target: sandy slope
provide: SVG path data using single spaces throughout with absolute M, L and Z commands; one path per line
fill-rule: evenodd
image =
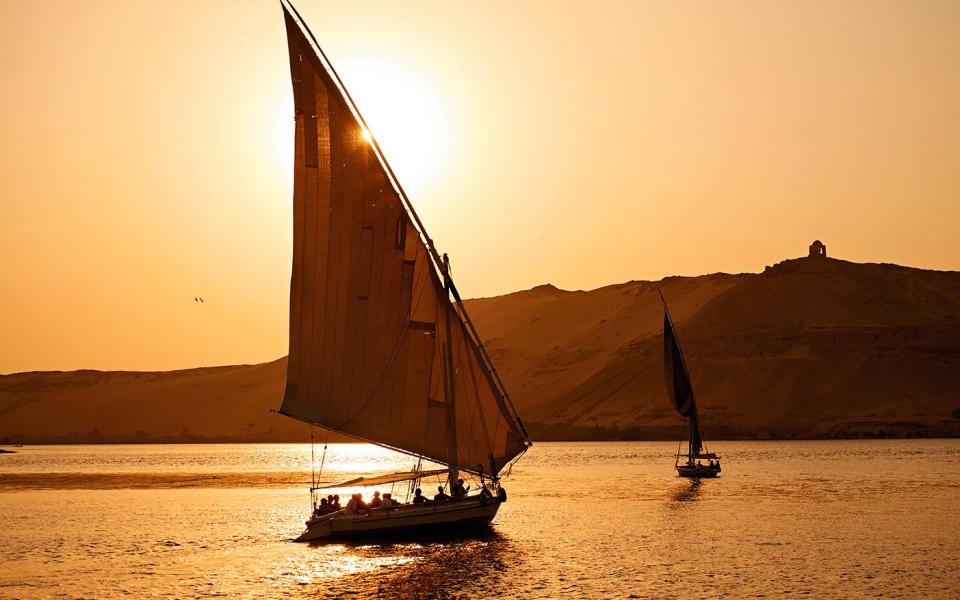
M 960 421 L 953 416 L 960 405 L 960 273 L 926 271 L 889 265 L 860 265 L 837 260 L 802 259 L 783 262 L 759 275 L 671 278 L 657 284 L 638 282 L 565 296 L 537 308 L 544 314 L 571 314 L 562 306 L 590 298 L 594 313 L 577 313 L 572 327 L 535 337 L 523 330 L 527 314 L 516 314 L 513 329 L 501 313 L 497 330 L 505 333 L 490 343 L 510 385 L 523 400 L 529 420 L 540 424 L 541 435 L 611 435 L 610 429 L 627 430 L 631 436 L 657 437 L 678 431 L 678 421 L 664 402 L 660 313 L 655 289 L 659 284 L 670 304 L 695 382 L 706 431 L 712 436 L 781 437 L 853 435 L 959 435 Z M 535 368 L 524 370 L 519 358 L 524 355 Z
M 249 441 L 303 438 L 306 425 L 269 412 L 283 392 L 286 360 L 282 359 L 267 364 L 204 368 L 166 372 L 109 372 L 91 371 L 22 373 L 0 377 L 0 436 L 19 440 L 100 441 L 123 439 L 129 441 L 186 441 L 235 439 Z
M 670 412 L 663 389 L 659 287 L 669 301 L 694 379 L 708 437 L 791 437 L 873 435 L 960 436 L 960 273 L 917 270 L 893 265 L 857 264 L 831 259 L 797 259 L 778 264 L 761 274 L 715 275 L 620 284 L 589 291 L 564 291 L 548 285 L 503 296 L 468 301 L 468 306 L 520 410 L 537 437 L 677 437 L 684 424 Z M 278 405 L 282 393 L 285 358 L 273 363 L 152 373 L 82 371 L 29 373 L 0 376 L 0 438 L 23 440 L 304 440 L 307 426 L 267 412 Z

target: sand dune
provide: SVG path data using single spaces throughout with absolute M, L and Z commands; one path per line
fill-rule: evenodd
M 566 291 L 547 285 L 502 296 L 467 301 L 469 309 L 526 421 L 538 439 L 605 438 L 677 438 L 684 425 L 670 410 L 663 392 L 661 335 L 662 317 L 657 288 L 668 298 L 693 376 L 708 438 L 771 438 L 875 436 L 958 436 L 960 428 L 960 274 L 877 264 L 857 264 L 835 259 L 804 259 L 781 262 L 760 274 L 671 277 L 658 282 L 630 282 L 588 291 Z M 149 373 L 81 371 L 20 373 L 0 377 L 0 438 L 9 441 L 303 441 L 308 427 L 268 411 L 278 406 L 283 386 L 285 358 L 272 363 Z
M 284 385 L 285 359 L 265 364 L 202 368 L 167 372 L 111 372 L 91 371 L 22 373 L 0 377 L 0 438 L 22 441 L 94 442 L 101 441 L 173 442 L 242 440 L 253 441 L 302 440 L 309 426 L 269 412 L 276 407 Z
M 551 350 L 531 346 L 529 360 L 547 359 L 545 370 L 525 369 L 515 360 L 530 344 L 531 336 L 519 330 L 526 314 L 500 326 L 504 332 L 518 331 L 491 341 L 513 390 L 525 401 L 526 413 L 542 436 L 603 436 L 660 437 L 678 432 L 680 425 L 663 398 L 661 318 L 656 290 L 660 286 L 671 305 L 698 394 L 706 434 L 713 437 L 809 437 L 960 434 L 960 312 L 960 273 L 925 271 L 891 265 L 857 264 L 831 259 L 800 259 L 783 262 L 758 275 L 670 278 L 658 283 L 636 282 L 578 294 L 606 299 L 593 303 L 594 314 L 577 314 L 576 331 L 554 332 Z M 565 312 L 561 304 L 577 301 L 570 295 L 541 308 L 544 313 Z

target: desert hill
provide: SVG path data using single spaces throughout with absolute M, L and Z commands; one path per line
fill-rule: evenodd
M 684 425 L 670 410 L 663 391 L 660 289 L 668 300 L 694 380 L 707 438 L 772 438 L 887 436 L 959 436 L 960 427 L 960 273 L 923 270 L 885 264 L 859 264 L 833 259 L 815 257 L 784 261 L 757 274 L 672 277 L 656 282 L 635 281 L 587 291 L 563 291 L 549 284 L 498 297 L 468 300 L 468 308 L 521 412 L 537 439 L 677 438 Z M 84 371 L 19 373 L 0 377 L 0 441 L 304 441 L 306 425 L 269 413 L 282 396 L 285 358 L 270 363 L 149 373 Z
M 67 372 L 31 372 L 0 376 L 0 438 L 21 441 L 73 442 L 126 441 L 134 442 L 253 441 L 302 440 L 308 426 L 268 411 L 278 405 L 284 383 L 286 359 L 263 364 L 215 367 L 163 372 L 106 372 L 90 370 Z
M 960 273 L 927 271 L 890 265 L 858 264 L 827 258 L 806 258 L 782 262 L 760 274 L 670 278 L 657 282 L 634 282 L 571 295 L 543 289 L 520 292 L 541 299 L 513 309 L 508 297 L 477 301 L 474 311 L 496 361 L 541 437 L 675 437 L 679 423 L 664 400 L 662 364 L 662 318 L 657 291 L 660 287 L 669 302 L 696 386 L 706 434 L 711 437 L 825 437 L 960 434 Z

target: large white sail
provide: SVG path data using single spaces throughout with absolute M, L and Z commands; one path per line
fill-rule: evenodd
M 527 447 L 528 439 L 507 401 L 506 395 L 459 303 L 452 303 L 438 269 L 436 253 L 427 246 L 377 150 L 368 142 L 351 102 L 328 63 L 316 53 L 298 19 L 284 7 L 296 116 L 294 199 L 294 243 L 290 314 L 290 343 L 287 382 L 281 412 L 322 427 L 469 471 L 495 474 Z

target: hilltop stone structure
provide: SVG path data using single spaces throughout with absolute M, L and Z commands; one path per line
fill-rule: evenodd
M 809 257 L 814 258 L 826 258 L 827 256 L 826 245 L 819 240 L 815 240 L 809 247 Z

